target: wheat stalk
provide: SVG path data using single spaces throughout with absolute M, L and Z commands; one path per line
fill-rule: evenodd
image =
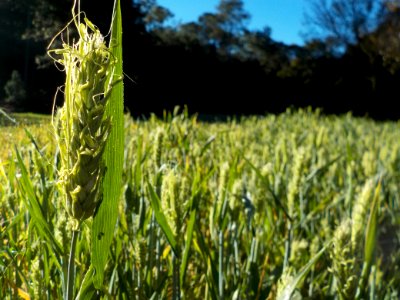
M 75 266 L 74 260 L 79 228 L 83 221 L 94 215 L 96 209 L 102 200 L 103 194 L 102 185 L 106 170 L 103 155 L 108 137 L 111 130 L 111 118 L 105 116 L 106 108 L 112 90 L 116 59 L 112 56 L 111 51 L 106 45 L 103 36 L 95 25 L 93 25 L 85 16 L 83 24 L 80 20 L 81 12 L 75 14 L 75 4 L 72 10 L 73 20 L 80 39 L 75 43 L 63 43 L 62 48 L 48 51 L 50 56 L 58 56 L 59 58 L 54 57 L 57 63 L 63 67 L 66 75 L 64 90 L 64 104 L 57 115 L 56 122 L 53 122 L 60 156 L 59 180 L 58 184 L 65 200 L 65 207 L 72 225 L 72 233 L 65 298 L 72 299 L 74 294 Z

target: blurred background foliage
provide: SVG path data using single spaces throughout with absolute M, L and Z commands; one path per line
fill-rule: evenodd
M 196 21 L 185 23 L 170 22 L 173 15 L 168 9 L 157 4 L 157 0 L 122 0 L 124 30 L 124 67 L 126 75 L 133 79 L 125 81 L 126 96 L 125 106 L 135 115 L 147 114 L 151 111 L 160 114 L 164 108 L 170 110 L 177 105 L 187 104 L 190 110 L 204 115 L 213 114 L 261 114 L 265 112 L 282 112 L 288 107 L 319 107 L 328 113 L 343 113 L 351 110 L 356 115 L 368 115 L 374 118 L 387 119 L 397 119 L 399 115 L 393 97 L 400 82 L 400 43 L 398 33 L 400 29 L 400 0 L 308 0 L 305 21 L 304 45 L 288 45 L 271 39 L 271 29 L 248 30 L 247 25 L 251 16 L 246 11 L 242 0 L 220 0 L 215 12 L 205 12 Z M 56 88 L 63 83 L 62 74 L 55 69 L 46 54 L 46 48 L 50 40 L 70 19 L 71 1 L 29 0 L 5 0 L 0 2 L 0 38 L 3 46 L 0 50 L 0 105 L 11 111 L 51 112 L 52 102 Z M 82 1 L 82 8 L 105 35 L 109 29 L 112 0 L 92 1 Z

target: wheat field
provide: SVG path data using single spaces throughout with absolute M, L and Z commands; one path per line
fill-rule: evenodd
M 170 113 L 161 118 L 152 117 L 144 122 L 125 115 L 125 145 L 122 196 L 118 204 L 118 216 L 102 286 L 91 298 L 103 299 L 398 299 L 400 295 L 400 124 L 393 122 L 376 122 L 347 115 L 339 117 L 323 116 L 317 111 L 301 110 L 276 116 L 250 117 L 220 122 L 202 122 L 184 113 Z M 70 224 L 57 184 L 57 166 L 60 162 L 54 135 L 47 118 L 39 124 L 1 127 L 0 190 L 0 299 L 62 299 L 66 272 L 65 268 L 71 236 Z M 90 264 L 90 257 L 86 255 L 95 236 L 91 236 L 91 217 L 81 225 L 75 258 L 77 282 L 82 282 Z

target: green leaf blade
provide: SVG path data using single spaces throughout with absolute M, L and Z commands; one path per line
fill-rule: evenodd
M 43 215 L 39 200 L 37 198 L 31 181 L 29 177 L 28 172 L 25 166 L 19 151 L 15 148 L 17 159 L 17 163 L 20 169 L 21 173 L 21 177 L 18 183 L 21 187 L 21 191 L 24 193 L 24 197 L 22 197 L 22 201 L 25 203 L 32 218 L 33 224 L 37 230 L 38 233 L 43 239 L 48 241 L 52 247 L 53 250 L 58 259 L 63 254 L 63 250 L 61 246 L 57 241 L 54 236 L 48 224 Z
M 187 269 L 190 250 L 193 236 L 194 227 L 196 219 L 197 210 L 195 209 L 191 211 L 188 225 L 186 235 L 186 242 L 181 265 L 180 274 L 180 285 L 183 286 L 184 280 L 186 276 L 186 273 Z
M 154 189 L 148 181 L 148 187 L 150 198 L 150 202 L 154 212 L 157 222 L 160 226 L 166 237 L 168 242 L 172 249 L 174 253 L 178 256 L 177 248 L 177 244 L 175 236 L 163 212 L 162 212 L 160 200 Z
M 292 295 L 295 290 L 297 286 L 306 276 L 310 270 L 313 265 L 315 264 L 325 251 L 327 247 L 324 247 L 307 263 L 291 281 L 289 284 L 288 283 L 282 292 L 282 293 L 278 298 L 277 296 L 277 300 L 290 300 Z
M 118 215 L 118 204 L 121 193 L 124 146 L 124 132 L 123 99 L 123 83 L 120 79 L 112 88 L 108 106 L 106 112 L 106 116 L 112 119 L 112 129 L 106 147 L 103 158 L 107 170 L 103 182 L 103 200 L 93 220 L 92 235 L 92 247 L 91 251 L 92 257 L 92 263 L 94 270 L 94 285 L 98 290 L 102 287 L 104 276 L 104 269 L 107 262 L 110 247 L 113 237 Z M 112 78 L 110 78 L 110 82 L 116 82 L 115 78 L 122 78 L 123 73 L 122 68 L 122 25 L 120 1 L 116 0 L 114 7 L 110 44 L 112 54 L 117 60 L 115 71 Z
M 379 197 L 381 186 L 380 180 L 375 190 L 372 206 L 366 229 L 365 251 L 364 256 L 365 262 L 370 265 L 372 262 L 375 250 L 378 224 Z

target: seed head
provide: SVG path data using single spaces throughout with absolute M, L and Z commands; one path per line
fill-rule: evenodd
M 330 271 L 333 273 L 336 279 L 337 289 L 342 299 L 354 299 L 357 286 L 357 282 L 358 266 L 355 259 L 351 244 L 351 220 L 345 220 L 335 230 L 332 243 L 330 250 L 330 256 L 332 263 L 332 267 Z
M 175 236 L 179 233 L 179 219 L 180 215 L 179 213 L 181 208 L 178 202 L 178 189 L 177 191 L 178 186 L 177 179 L 175 175 L 174 170 L 168 170 L 166 174 L 163 178 L 161 193 L 161 202 L 163 210 L 166 216 L 168 222 Z
M 305 149 L 303 148 L 299 148 L 294 155 L 294 159 L 291 178 L 288 185 L 288 211 L 290 216 L 293 217 L 296 211 L 296 200 L 300 190 L 301 181 L 302 177 L 302 171 L 304 163 Z
M 163 147 L 164 133 L 160 128 L 159 130 L 156 134 L 154 144 L 153 157 L 154 155 L 153 160 L 155 163 L 155 171 L 158 172 L 161 167 L 162 161 L 162 153 Z
M 353 224 L 351 237 L 353 250 L 357 252 L 360 251 L 361 243 L 362 242 L 367 218 L 368 209 L 371 203 L 373 192 L 373 180 L 368 180 L 365 184 L 362 190 L 356 199 L 353 207 L 352 214 L 352 218 Z
M 65 89 L 65 102 L 60 111 L 56 126 L 56 135 L 61 157 L 60 179 L 59 184 L 66 198 L 66 208 L 69 215 L 78 223 L 92 216 L 102 197 L 102 179 L 106 170 L 102 161 L 102 156 L 111 127 L 111 120 L 105 117 L 105 111 L 108 99 L 111 91 L 115 60 L 110 51 L 105 44 L 104 39 L 100 32 L 90 21 L 85 18 L 85 23 L 77 24 L 79 39 L 76 43 L 68 44 L 64 43 L 62 49 L 54 50 L 49 52 L 62 57 L 55 61 L 63 66 L 66 74 Z

